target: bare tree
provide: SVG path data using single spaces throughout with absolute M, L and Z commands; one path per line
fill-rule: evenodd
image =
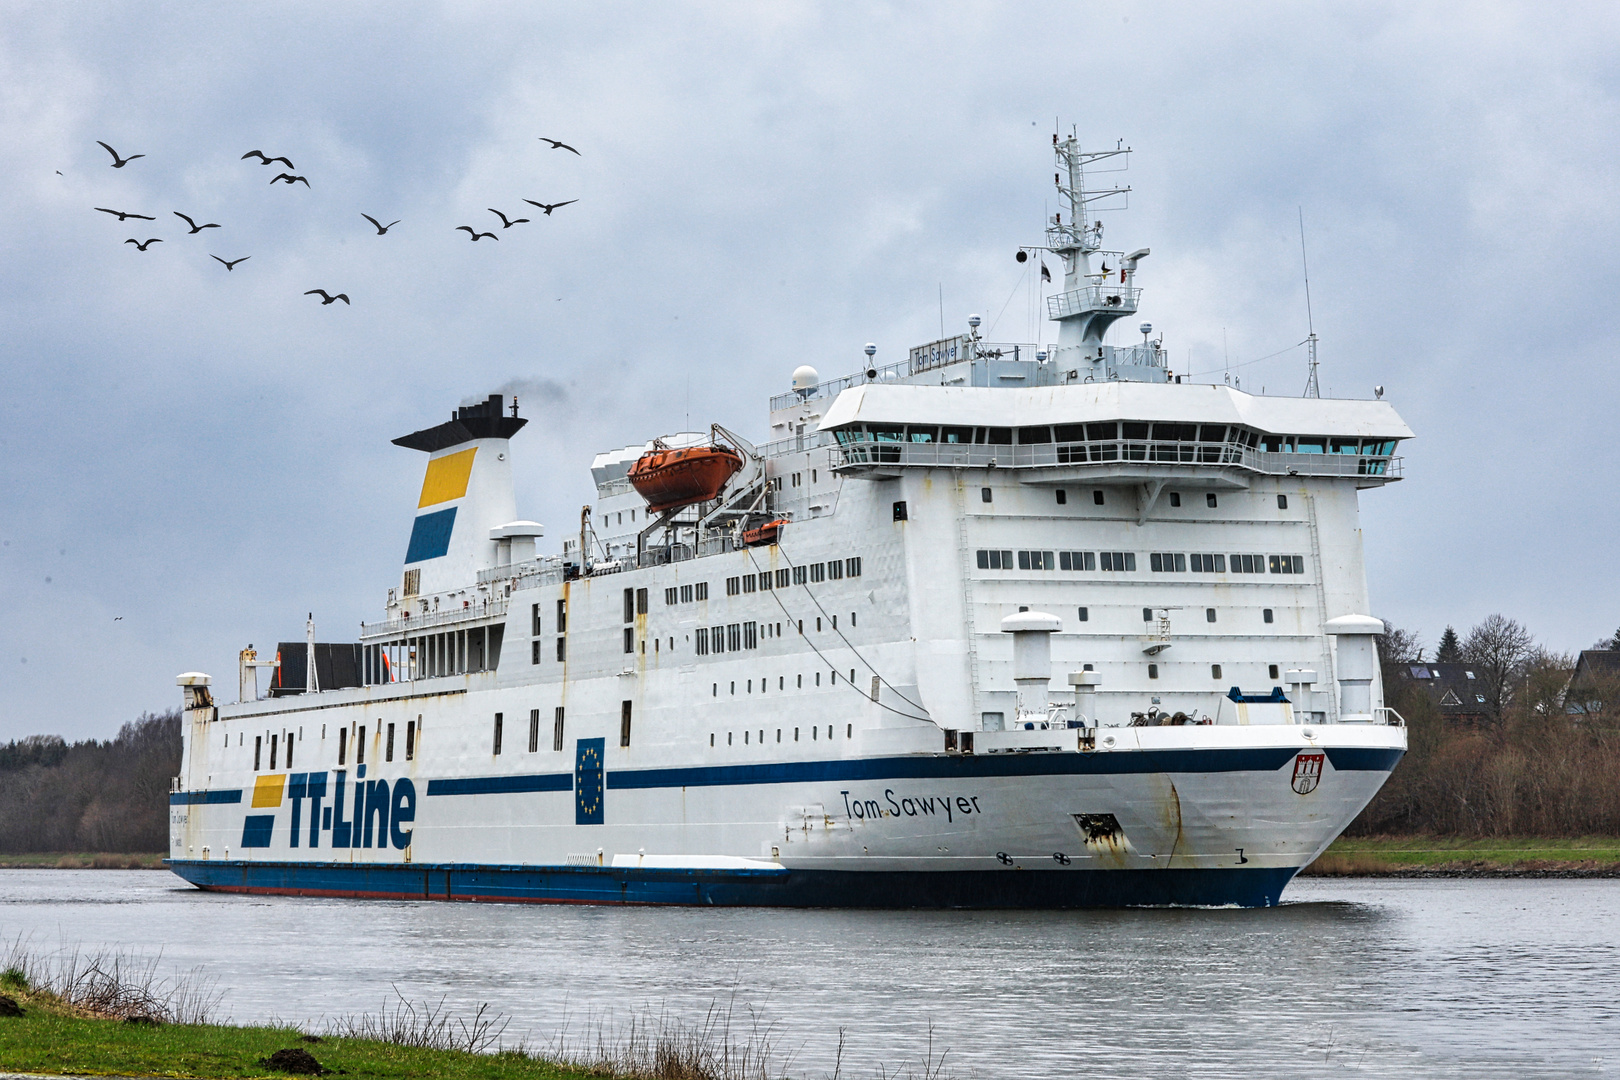
M 1484 696 L 1486 708 L 1493 720 L 1500 720 L 1534 647 L 1534 639 L 1528 630 L 1516 621 L 1499 614 L 1492 614 L 1471 629 L 1462 644 L 1461 653 L 1463 662 L 1470 664 L 1480 685 L 1478 692 Z
M 1375 638 L 1378 656 L 1385 664 L 1398 664 L 1421 663 L 1424 648 L 1421 636 L 1418 632 L 1396 627 L 1393 623 L 1384 620 L 1385 632 Z

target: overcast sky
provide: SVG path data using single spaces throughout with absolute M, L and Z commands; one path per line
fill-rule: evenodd
M 132 716 L 177 703 L 176 672 L 203 669 L 233 698 L 236 650 L 298 637 L 311 609 L 323 640 L 351 640 L 396 583 L 423 462 L 388 439 L 442 420 L 457 403 L 515 389 L 531 423 L 515 443 L 520 513 L 546 523 L 553 546 L 593 493 L 586 466 L 595 452 L 712 420 L 763 437 L 767 400 L 802 362 L 831 377 L 854 370 L 869 339 L 886 362 L 938 334 L 982 313 L 994 340 L 1053 339 L 1013 250 L 1043 238 L 1055 120 L 1090 145 L 1132 145 L 1130 210 L 1107 216 L 1109 246 L 1148 247 L 1141 314 L 1164 331 L 1176 369 L 1274 394 L 1299 394 L 1306 378 L 1303 349 L 1257 362 L 1306 336 L 1297 215 L 1304 208 L 1324 395 L 1367 397 L 1378 383 L 1419 436 L 1405 447 L 1406 480 L 1362 497 L 1373 613 L 1434 639 L 1498 610 L 1520 619 L 1552 648 L 1578 650 L 1620 625 L 1616 428 L 1617 10 L 1604 5 L 1014 4 L 444 5 L 3 4 L 0 32 L 0 740 L 42 731 L 103 738 Z M 310 185 L 272 185 L 250 150 L 289 157 Z M 545 218 L 520 200 L 580 200 Z M 116 171 L 97 139 L 141 158 Z M 458 224 L 497 229 L 500 241 L 470 243 Z M 537 219 L 504 231 L 487 206 Z M 352 307 L 301 295 L 311 287 L 348 293 Z M 222 227 L 188 236 L 173 210 Z M 94 206 L 157 217 L 120 223 Z M 360 214 L 400 223 L 380 238 Z

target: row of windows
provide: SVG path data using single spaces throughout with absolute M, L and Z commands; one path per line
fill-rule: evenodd
M 963 427 L 932 425 L 852 425 L 834 431 L 840 446 L 868 442 L 883 443 L 1013 445 L 1096 443 L 1164 444 L 1191 443 L 1210 444 L 1211 455 L 1196 455 L 1203 460 L 1218 461 L 1219 444 L 1228 443 L 1272 452 L 1354 454 L 1385 456 L 1392 454 L 1396 443 L 1392 440 L 1304 435 L 1269 435 L 1237 426 L 1163 422 L 1111 421 L 1022 427 Z M 1126 449 L 1147 451 L 1145 444 Z M 1116 460 L 1111 457 L 1092 460 Z
M 757 680 L 759 694 L 767 693 L 769 679 L 763 677 Z M 748 679 L 744 681 L 744 694 L 751 694 L 755 692 L 755 680 Z M 835 669 L 827 673 L 829 677 L 829 686 L 836 686 L 840 674 Z M 822 683 L 822 671 L 813 672 L 813 687 L 820 687 Z M 735 696 L 738 692 L 738 681 L 732 679 L 729 683 L 729 694 Z M 801 689 L 805 687 L 804 674 L 796 674 L 796 689 Z M 848 685 L 854 686 L 856 678 L 856 669 L 850 669 L 848 676 Z M 785 676 L 777 676 L 778 690 L 785 690 Z M 712 684 L 712 696 L 718 698 L 718 682 Z M 878 680 L 874 677 L 873 700 L 876 700 Z
M 727 595 L 731 596 L 812 583 L 858 577 L 862 575 L 862 558 L 857 556 L 841 560 L 830 560 L 825 562 L 731 577 L 726 582 Z
M 766 744 L 766 729 L 744 730 L 744 745 L 749 745 L 757 737 L 757 744 L 762 745 Z M 824 737 L 819 726 L 814 726 L 809 729 L 809 741 L 815 741 L 824 738 L 831 741 L 834 737 L 834 725 L 827 725 Z M 784 729 L 778 727 L 775 732 L 775 742 L 779 744 L 784 741 Z M 801 742 L 801 728 L 795 727 L 792 733 L 792 742 Z M 726 746 L 734 745 L 734 732 L 727 732 Z M 853 724 L 846 724 L 846 738 L 853 738 Z M 709 745 L 713 748 L 716 744 L 716 736 L 711 732 Z
M 554 711 L 552 747 L 553 752 L 560 752 L 564 749 L 565 737 L 565 707 L 557 706 Z M 534 754 L 539 751 L 541 726 L 541 709 L 530 709 L 527 751 Z M 631 744 L 632 701 L 621 701 L 620 747 L 627 749 Z M 504 718 L 503 713 L 496 712 L 493 719 L 492 754 L 498 756 L 503 752 L 503 736 Z M 390 740 L 392 735 L 392 725 L 390 725 Z
M 293 732 L 268 735 L 268 746 L 264 736 L 255 736 L 253 771 L 261 771 L 268 747 L 269 770 L 276 771 L 284 748 L 285 761 L 279 763 L 279 768 L 292 769 L 297 738 Z M 355 744 L 355 765 L 365 764 L 366 726 L 362 724 L 353 729 L 340 727 L 337 734 L 337 766 L 346 766 L 349 743 Z M 417 721 L 407 721 L 403 750 L 406 761 L 413 760 L 417 736 Z M 384 760 L 390 762 L 395 760 L 396 724 L 389 722 L 384 730 Z M 326 739 L 326 728 L 323 724 L 321 738 Z M 239 732 L 239 745 L 245 736 Z M 224 742 L 228 748 L 228 732 Z
M 1000 570 L 1025 570 L 1048 571 L 1060 569 L 1066 571 L 1091 571 L 1099 569 L 1108 572 L 1128 572 L 1137 570 L 1135 553 L 1129 552 L 1102 552 L 1019 550 L 1015 557 L 1012 550 L 981 549 L 976 552 L 977 567 L 981 569 Z
M 755 621 L 740 624 L 718 625 L 711 628 L 698 627 L 694 632 L 695 653 L 701 656 L 713 653 L 719 654 L 758 648 L 759 626 Z
M 692 584 L 665 588 L 666 605 L 674 605 L 678 603 L 688 603 L 708 600 L 708 582 L 700 582 Z

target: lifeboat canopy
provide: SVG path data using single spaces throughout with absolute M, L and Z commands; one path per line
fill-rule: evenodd
M 717 499 L 728 481 L 744 464 L 743 454 L 716 441 L 706 445 L 672 448 L 660 439 L 630 467 L 628 479 L 637 492 L 647 501 L 649 512 L 660 513 Z

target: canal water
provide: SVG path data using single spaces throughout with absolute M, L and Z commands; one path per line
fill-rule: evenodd
M 1121 910 L 1074 912 L 938 912 L 570 907 L 265 898 L 202 893 L 163 872 L 0 870 L 0 935 L 44 954 L 69 945 L 159 955 L 163 971 L 200 967 L 223 991 L 222 1011 L 238 1022 L 274 1019 L 320 1025 L 322 1018 L 377 1009 L 395 991 L 467 1014 L 484 1001 L 511 1019 L 506 1038 L 540 1046 L 654 1012 L 696 1023 L 714 1003 L 731 1007 L 734 1030 L 758 1016 L 792 1077 L 830 1076 L 843 1028 L 843 1077 L 922 1073 L 930 1039 L 946 1075 L 988 1077 L 1236 1078 L 1321 1076 L 1458 1077 L 1620 1076 L 1620 881 L 1304 879 L 1288 887 L 1282 907 L 1269 910 Z

